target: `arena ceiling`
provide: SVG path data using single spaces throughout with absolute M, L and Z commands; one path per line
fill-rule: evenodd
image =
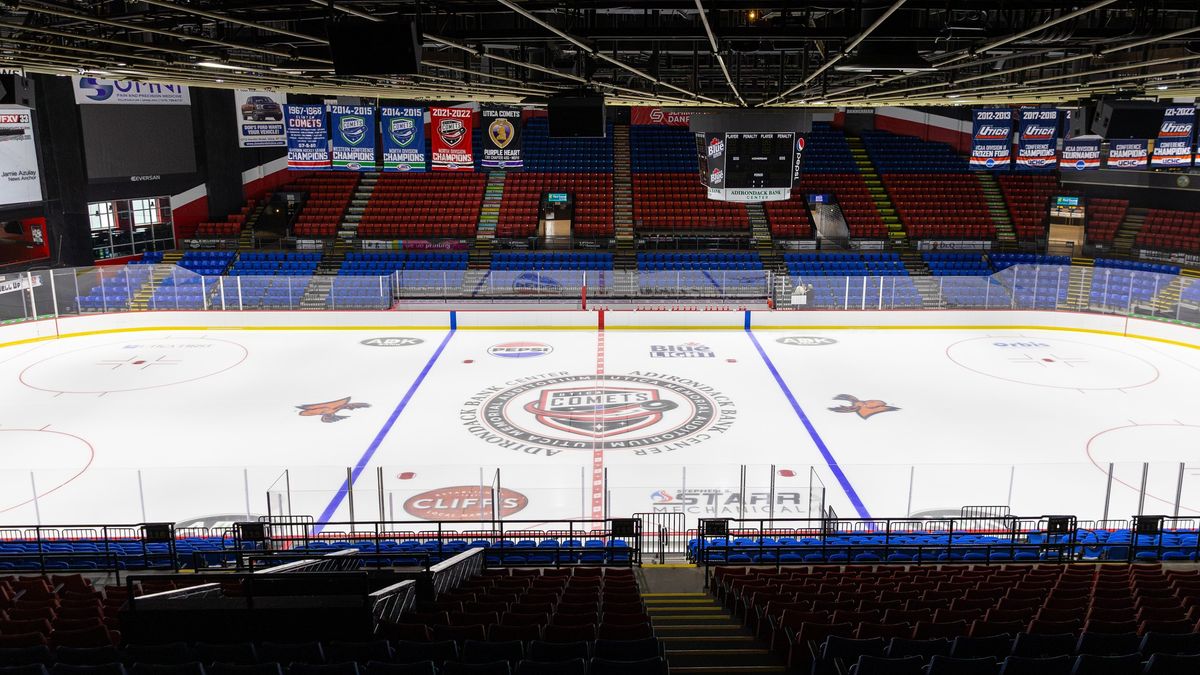
M 1076 101 L 1101 94 L 1189 98 L 1200 94 L 1200 4 L 1195 0 L 1081 0 L 1076 4 L 1050 0 L 752 0 L 183 0 L 102 1 L 0 0 L 0 66 L 20 66 L 31 72 L 178 82 L 195 85 L 264 88 L 305 93 L 424 100 L 470 100 L 537 103 L 562 90 L 586 86 L 606 94 L 612 103 L 681 106 L 777 106 L 987 104 Z M 418 75 L 340 78 L 334 74 L 324 27 L 332 18 L 379 21 L 404 18 L 416 21 L 422 37 L 422 63 Z

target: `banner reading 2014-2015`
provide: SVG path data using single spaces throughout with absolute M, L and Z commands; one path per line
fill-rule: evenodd
M 450 108 L 436 107 L 430 109 L 432 168 L 436 171 L 474 171 L 474 158 L 472 152 L 472 110 L 468 108 Z
M 1196 106 L 1171 106 L 1164 111 L 1164 117 L 1155 143 L 1151 165 L 1156 168 L 1188 167 L 1193 164 L 1192 148 L 1196 114 Z
M 1054 169 L 1057 163 L 1057 146 L 1059 113 L 1058 109 L 1033 108 L 1021 108 L 1018 132 L 1017 171 L 1038 171 Z
M 1013 126 L 1012 110 L 1007 108 L 973 110 L 973 134 L 972 153 L 970 159 L 970 168 L 978 170 L 1007 170 L 1011 163 L 1011 138 Z
M 325 106 L 320 104 L 288 104 L 284 106 L 285 114 L 287 142 L 287 161 L 289 169 L 326 170 L 330 169 L 329 143 L 325 120 Z
M 365 106 L 329 105 L 331 132 L 332 167 L 336 170 L 361 171 L 375 171 L 376 154 L 374 106 Z
M 423 172 L 427 170 L 427 160 L 425 148 L 424 120 L 424 112 L 422 108 L 384 107 L 380 109 L 383 144 L 383 171 Z

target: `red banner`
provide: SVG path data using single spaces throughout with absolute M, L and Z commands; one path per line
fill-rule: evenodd
M 691 112 L 668 111 L 658 107 L 634 106 L 631 111 L 631 125 L 661 125 L 677 127 L 689 127 Z
M 473 111 L 468 108 L 443 108 L 435 107 L 430 109 L 430 132 L 432 155 L 432 171 L 474 171 L 474 164 L 472 149 L 472 135 Z

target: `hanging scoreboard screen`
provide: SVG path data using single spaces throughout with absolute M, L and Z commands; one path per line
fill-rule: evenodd
M 800 154 L 804 146 L 803 139 L 793 132 L 710 132 L 696 134 L 702 181 L 708 189 L 708 197 L 715 200 L 745 202 L 760 202 L 786 200 L 790 197 L 791 189 L 799 174 Z

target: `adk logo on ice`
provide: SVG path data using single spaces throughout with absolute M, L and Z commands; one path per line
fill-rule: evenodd
M 363 142 L 366 136 L 366 122 L 365 118 L 357 116 L 346 116 L 341 118 L 340 122 L 339 131 L 342 137 L 349 145 L 356 146 Z
M 781 344 L 793 346 L 824 346 L 836 344 L 837 340 L 825 337 L 807 336 L 788 336 L 777 338 L 776 341 Z
M 406 147 L 415 139 L 416 133 L 415 125 L 413 120 L 408 118 L 399 117 L 390 119 L 389 129 L 388 132 L 393 141 L 398 145 L 402 147 Z
M 367 346 L 378 347 L 397 347 L 412 346 L 421 344 L 425 341 L 419 338 L 409 337 L 377 337 L 360 341 L 360 344 Z

